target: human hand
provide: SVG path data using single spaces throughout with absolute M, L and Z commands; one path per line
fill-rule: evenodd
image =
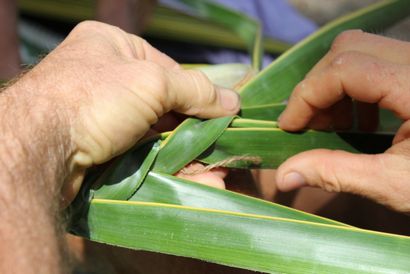
M 370 34 L 355 30 L 342 33 L 334 41 L 331 49 L 294 90 L 289 100 L 288 106 L 279 119 L 279 126 L 286 131 L 296 131 L 308 127 L 319 129 L 334 127 L 346 128 L 351 124 L 352 116 L 351 111 L 352 99 L 368 104 L 376 104 L 380 107 L 390 110 L 404 121 L 393 140 L 393 144 L 384 154 L 366 155 L 320 149 L 304 152 L 290 158 L 279 167 L 276 177 L 278 188 L 284 192 L 303 186 L 317 186 L 329 191 L 342 192 L 349 192 L 365 196 L 398 211 L 410 212 L 410 92 L 410 43 Z M 374 112 L 370 106 L 370 112 Z
M 179 65 L 169 57 L 155 49 L 139 37 L 126 33 L 115 27 L 95 22 L 85 22 L 78 25 L 62 43 L 20 81 L 20 85 L 34 85 L 38 91 L 38 95 L 52 98 L 56 103 L 54 109 L 48 111 L 62 118 L 61 130 L 68 129 L 72 146 L 65 153 L 70 156 L 68 160 L 68 178 L 64 186 L 65 199 L 71 201 L 79 190 L 85 169 L 94 164 L 100 164 L 123 152 L 129 148 L 149 130 L 150 126 L 156 123 L 159 117 L 171 110 L 203 118 L 211 118 L 235 114 L 239 109 L 239 97 L 235 92 L 214 86 L 201 72 L 181 69 Z
M 171 110 L 204 118 L 210 118 L 235 114 L 239 109 L 239 97 L 235 92 L 214 86 L 201 72 L 181 69 L 175 61 L 156 50 L 142 39 L 126 33 L 115 27 L 95 22 L 86 22 L 78 25 L 60 45 L 20 79 L 0 92 L 0 129 L 2 133 L 0 144 L 0 201 L 4 210 L 0 211 L 0 235 L 2 239 L 0 273 L 70 273 L 64 242 L 61 238 L 63 229 L 60 218 L 61 202 L 67 205 L 79 190 L 86 167 L 107 161 L 130 147 L 149 130 L 159 117 Z M 61 201 L 61 190 L 64 194 L 65 201 Z

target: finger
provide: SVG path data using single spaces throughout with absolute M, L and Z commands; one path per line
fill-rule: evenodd
M 155 48 L 144 39 L 132 34 L 127 34 L 131 45 L 132 45 L 133 56 L 138 59 L 141 60 L 151 61 L 168 69 L 179 69 L 180 65 L 177 62 L 167 55 Z
M 239 95 L 233 91 L 213 85 L 207 77 L 202 72 L 194 70 L 168 70 L 166 73 L 168 81 L 168 95 L 171 108 L 178 112 L 190 115 L 194 115 L 201 118 L 212 118 L 233 115 L 239 111 L 240 105 Z
M 276 170 L 260 169 L 256 169 L 252 170 L 253 179 L 260 195 L 260 196 L 265 200 L 273 201 L 277 193 L 277 189 L 276 184 L 274 180 L 276 172 Z
M 410 102 L 410 94 L 404 88 L 410 86 L 409 73 L 409 67 L 387 62 L 368 55 L 356 52 L 348 52 L 339 56 L 324 70 L 320 73 L 309 76 L 296 87 L 291 96 L 287 107 L 280 118 L 279 126 L 286 130 L 299 130 L 305 127 L 312 118 L 319 110 L 328 108 L 343 98 L 347 95 L 356 100 L 368 103 L 378 103 L 380 107 L 386 108 L 392 110 L 395 114 L 404 119 L 410 119 L 410 108 L 407 107 Z
M 311 129 L 322 130 L 334 130 L 332 129 L 340 130 L 349 129 L 352 125 L 353 119 L 352 106 L 352 102 L 349 97 L 345 97 L 340 101 L 335 103 L 331 108 L 323 110 L 318 110 L 315 116 L 312 118 L 307 127 Z
M 178 177 L 202 184 L 212 187 L 221 189 L 225 189 L 225 184 L 224 180 L 210 171 L 202 174 L 193 175 L 189 175 L 179 174 L 176 176 Z
M 225 178 L 228 172 L 226 168 L 215 168 L 209 171 L 202 172 L 197 174 L 194 173 L 205 169 L 205 167 L 202 163 L 194 162 L 186 166 L 183 170 L 176 173 L 175 176 L 192 181 L 210 186 L 216 188 L 225 189 L 225 184 L 223 179 Z
M 410 121 L 408 120 L 403 123 L 398 130 L 393 140 L 393 145 L 397 144 L 407 139 L 410 139 Z
M 212 174 L 222 179 L 225 179 L 225 176 L 226 178 L 229 172 L 229 170 L 227 168 L 223 167 L 218 167 L 211 169 Z
M 332 124 L 332 120 L 331 111 L 329 110 L 318 110 L 315 115 L 315 117 L 314 115 L 309 123 L 308 122 L 307 128 L 317 130 L 328 130 L 330 129 Z
M 360 30 L 347 30 L 338 35 L 333 42 L 330 50 L 315 66 L 308 75 L 319 72 L 328 66 L 334 58 L 344 52 L 353 51 L 359 52 L 379 58 L 383 60 L 399 64 L 410 64 L 410 43 L 374 34 L 364 32 Z
M 302 188 L 297 194 L 291 206 L 292 208 L 303 211 L 309 213 L 316 214 L 320 214 L 320 210 L 325 208 L 329 208 L 330 204 L 338 197 L 338 193 L 334 193 L 326 192 L 321 189 L 317 188 L 307 187 L 309 188 Z
M 179 171 L 176 176 L 181 175 L 191 176 L 193 175 L 200 174 L 204 174 L 210 172 L 217 177 L 221 179 L 223 179 L 227 176 L 228 172 L 228 169 L 224 167 L 215 167 L 210 170 L 203 164 L 199 162 L 195 161 L 194 161 L 185 166 L 183 170 Z
M 390 154 L 368 155 L 353 154 L 341 151 L 333 151 L 320 149 L 301 153 L 289 159 L 279 167 L 276 179 L 279 189 L 283 191 L 288 191 L 303 186 L 316 186 L 331 192 L 348 192 L 365 196 L 400 211 L 409 212 L 410 208 L 409 196 L 410 192 L 408 185 L 407 179 L 410 174 L 408 167 L 408 161 L 400 155 Z
M 76 170 L 71 174 L 70 178 L 67 178 L 66 181 L 63 186 L 61 192 L 61 199 L 62 197 L 61 203 L 61 207 L 64 208 L 68 207 L 75 198 L 80 189 L 81 186 L 85 175 L 85 171 L 83 170 Z

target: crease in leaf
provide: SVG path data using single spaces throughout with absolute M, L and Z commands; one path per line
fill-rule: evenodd
M 233 120 L 233 116 L 232 116 L 203 121 L 195 118 L 188 118 L 182 123 L 167 137 L 162 146 L 152 169 L 154 171 L 171 174 L 175 173 L 187 164 L 192 161 L 205 150 L 214 143 L 216 139 L 220 136 Z
M 144 180 L 155 160 L 158 154 L 160 145 L 160 141 L 129 151 L 125 154 L 114 164 L 109 167 L 99 178 L 93 186 L 100 185 L 98 189 L 92 190 L 94 198 L 121 200 L 127 200 L 136 192 Z

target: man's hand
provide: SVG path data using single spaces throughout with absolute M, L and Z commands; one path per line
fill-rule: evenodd
M 367 114 L 375 113 L 371 103 L 392 111 L 405 122 L 398 131 L 391 147 L 385 153 L 376 155 L 364 155 L 320 149 L 301 153 L 289 159 L 279 167 L 276 179 L 279 189 L 286 191 L 306 185 L 317 186 L 329 191 L 349 192 L 365 196 L 399 211 L 410 213 L 410 65 L 410 44 L 408 43 L 358 31 L 347 31 L 338 36 L 327 54 L 295 89 L 290 98 L 288 106 L 279 119 L 279 125 L 283 130 L 296 131 L 307 127 L 322 129 L 331 127 L 338 128 L 348 128 L 352 120 L 352 99 L 362 102 Z M 371 114 L 367 123 L 374 125 Z
M 100 164 L 123 152 L 135 143 L 162 115 L 171 110 L 204 118 L 211 118 L 234 114 L 240 109 L 237 93 L 216 87 L 200 71 L 184 70 L 172 59 L 155 49 L 142 39 L 111 26 L 95 22 L 85 22 L 76 27 L 64 42 L 27 76 L 42 75 L 53 70 L 58 70 L 58 74 L 48 78 L 42 85 L 59 87 L 51 92 L 61 99 L 64 106 L 56 111 L 67 117 L 74 149 L 72 153 L 70 166 L 71 170 L 80 170 L 71 181 L 66 184 L 65 192 L 68 199 L 72 198 L 78 190 L 82 179 L 83 170 L 94 164 Z
M 74 198 L 80 187 L 85 169 L 95 164 L 100 164 L 125 151 L 138 141 L 161 116 L 171 110 L 204 118 L 211 118 L 235 114 L 239 109 L 239 97 L 235 92 L 214 86 L 201 72 L 181 69 L 175 61 L 155 49 L 142 39 L 111 26 L 95 22 L 85 22 L 78 25 L 62 43 L 21 79 L 0 94 L 0 129 L 2 133 L 0 145 L 0 221 L 0 237 L 2 244 L 0 250 L 0 273 L 62 273 L 61 263 L 65 260 L 57 239 L 60 234 L 57 217 L 63 191 L 66 204 Z

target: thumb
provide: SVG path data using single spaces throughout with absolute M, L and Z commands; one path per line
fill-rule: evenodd
M 397 210 L 408 212 L 410 207 L 407 195 L 404 190 L 408 189 L 408 183 L 405 181 L 408 175 L 408 162 L 404 160 L 400 155 L 390 154 L 380 154 L 374 155 L 354 154 L 342 151 L 335 151 L 319 149 L 301 153 L 290 158 L 281 165 L 278 169 L 276 177 L 276 181 L 280 190 L 287 191 L 303 186 L 315 186 L 331 192 L 348 192 L 365 196 Z
M 192 70 L 179 70 L 167 70 L 168 88 L 168 97 L 171 98 L 171 108 L 175 111 L 189 115 L 193 115 L 202 118 L 214 118 L 224 116 L 228 116 L 236 114 L 239 110 L 240 106 L 240 102 L 239 95 L 234 91 L 213 85 L 203 72 Z

